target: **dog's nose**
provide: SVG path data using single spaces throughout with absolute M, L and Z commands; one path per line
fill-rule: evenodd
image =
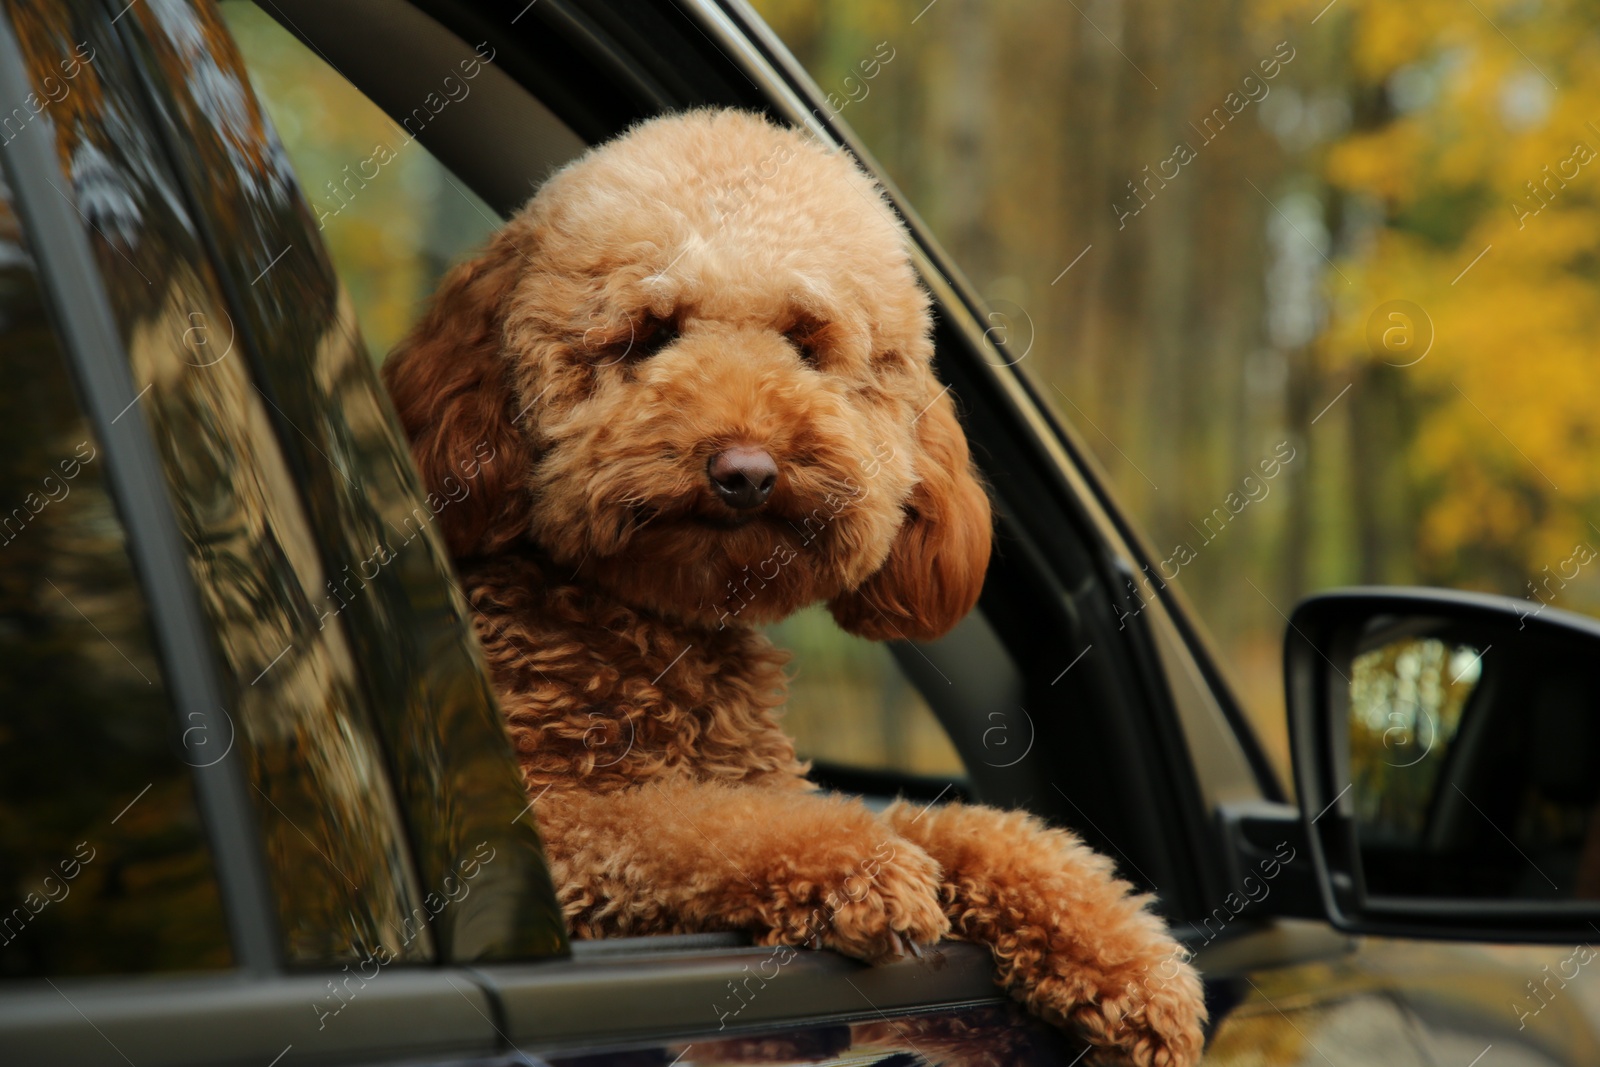
M 758 447 L 737 446 L 725 449 L 713 455 L 708 463 L 708 474 L 712 485 L 721 500 L 732 508 L 746 510 L 760 506 L 770 495 L 778 477 L 778 467 L 768 452 Z

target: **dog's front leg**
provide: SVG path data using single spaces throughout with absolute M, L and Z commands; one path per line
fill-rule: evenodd
M 574 935 L 582 938 L 747 929 L 761 944 L 822 944 L 863 960 L 883 960 L 938 941 L 950 928 L 939 902 L 940 867 L 924 851 L 893 832 L 858 801 L 795 789 L 678 779 L 603 793 L 556 787 L 537 798 L 535 809 L 564 913 Z
M 1066 831 L 1050 828 L 1027 814 L 956 804 L 925 810 L 898 802 L 882 816 L 897 832 L 927 850 L 943 867 L 943 897 L 955 938 L 991 945 L 1000 984 L 1034 1013 L 1141 1067 L 1188 1067 L 1198 1061 L 1203 1047 L 1201 1026 L 1205 1013 L 1201 984 L 1179 946 L 1128 884 L 1115 878 L 1113 864 Z

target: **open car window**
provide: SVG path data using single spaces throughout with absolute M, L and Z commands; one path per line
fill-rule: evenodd
M 766 629 L 773 642 L 793 653 L 789 698 L 782 722 L 802 757 L 814 761 L 819 779 L 870 791 L 874 776 L 881 792 L 909 784 L 907 778 L 965 779 L 965 765 L 946 731 L 915 685 L 902 671 L 888 646 L 844 633 L 824 608 L 816 605 Z M 869 777 L 858 777 L 850 772 L 865 772 Z
M 454 262 L 473 253 L 501 221 L 498 214 L 414 136 L 426 128 L 433 138 L 451 124 L 462 123 L 477 81 L 490 66 L 482 61 L 441 68 L 441 95 L 419 112 L 401 110 L 398 122 L 324 57 L 250 0 L 226 0 L 220 7 L 246 61 L 254 87 L 269 112 L 314 211 L 374 359 L 380 363 L 418 317 L 440 276 Z M 818 606 L 768 629 L 775 642 L 794 653 L 793 684 L 783 722 L 803 757 L 815 761 L 819 779 L 842 788 L 889 793 L 905 786 L 918 793 L 921 778 L 940 783 L 966 777 L 962 760 L 946 731 L 887 647 L 848 635 Z M 487 45 L 473 54 L 492 56 Z

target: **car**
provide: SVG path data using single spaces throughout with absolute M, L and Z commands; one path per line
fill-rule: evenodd
M 0 406 L 0 1044 L 6 1064 L 193 1064 L 1074 1063 L 1087 1051 L 1005 1000 L 983 949 L 947 943 L 931 958 L 870 967 L 823 950 L 776 953 L 731 933 L 569 942 L 525 793 L 435 520 L 460 498 L 424 494 L 363 338 L 404 328 L 372 317 L 370 293 L 404 241 L 411 286 L 424 290 L 454 251 L 513 211 L 551 170 L 640 119 L 679 108 L 723 105 L 764 111 L 873 162 L 818 88 L 743 0 L 260 0 L 13 1 L 0 10 Z M 954 265 L 891 188 L 937 311 L 937 368 L 955 395 L 997 507 L 997 546 L 978 611 L 941 641 L 856 647 L 803 621 L 782 633 L 802 654 L 844 662 L 833 689 L 800 681 L 791 718 L 821 786 L 880 800 L 966 798 L 1025 809 L 1079 834 L 1157 901 L 1207 982 L 1210 1063 L 1600 1064 L 1600 1032 L 1581 1006 L 1590 882 L 1594 727 L 1582 672 L 1600 629 L 1554 610 L 1532 621 L 1516 602 L 1426 590 L 1357 590 L 1310 600 L 1290 620 L 1286 664 L 1299 804 L 1291 803 L 1194 622 L 1070 428 L 1045 404 Z M 333 92 L 364 100 L 390 132 L 312 175 L 295 156 L 342 121 Z M 923 738 L 860 760 L 829 742 L 844 689 L 863 686 L 885 731 Z M 409 159 L 425 160 L 423 197 L 449 205 L 422 225 L 384 199 Z M 1431 683 L 1433 737 L 1389 730 L 1392 693 Z M 1551 804 L 1542 865 L 1519 851 L 1518 804 L 1536 786 Z M 330 254 L 331 230 L 376 209 L 378 223 Z M 1468 788 L 1492 807 L 1474 825 Z

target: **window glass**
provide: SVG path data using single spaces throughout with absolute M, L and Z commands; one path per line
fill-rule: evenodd
M 1600 613 L 1597 516 L 1600 491 L 1596 273 L 1600 71 L 1588 58 L 1594 19 L 1586 7 L 1556 4 L 1398 6 L 1378 0 L 1302 5 L 1215 2 L 1058 5 L 1048 0 L 890 4 L 835 0 L 753 0 L 988 301 L 1020 367 L 1080 433 L 1153 543 L 1159 579 L 1180 586 L 1214 635 L 1269 748 L 1286 764 L 1279 643 L 1293 603 L 1313 590 L 1354 583 L 1415 583 L 1491 591 L 1573 611 Z
M 359 325 L 374 360 L 380 363 L 419 316 L 438 279 L 452 262 L 482 245 L 501 220 L 493 210 L 440 164 L 432 154 L 324 60 L 249 0 L 230 0 L 218 6 L 249 70 L 251 83 L 276 128 L 314 214 L 337 271 L 354 304 Z
M 83 56 L 57 106 L 71 121 L 32 123 L 20 136 L 53 137 L 68 184 L 59 190 L 83 219 L 137 384 L 127 406 L 151 426 L 201 604 L 211 624 L 227 703 L 221 710 L 239 731 L 234 757 L 246 760 L 247 794 L 255 805 L 286 959 L 297 964 L 338 963 L 383 949 L 400 961 L 434 958 L 431 928 L 348 634 L 337 620 L 341 574 L 324 566 L 291 463 L 279 443 L 273 417 L 278 403 L 259 386 L 241 350 L 247 342 L 223 298 L 165 147 L 149 124 L 139 78 L 115 34 L 133 29 L 110 26 L 102 6 L 89 0 L 32 4 L 12 5 L 32 82 L 44 95 L 44 79 Z M 232 100 L 241 135 L 219 167 L 258 157 L 259 141 L 244 138 L 252 117 L 245 97 L 214 61 L 180 73 L 150 61 L 161 76 L 202 78 L 212 107 Z M 201 56 L 214 55 L 220 44 L 192 22 L 179 28 Z M 282 198 L 288 188 L 280 173 L 255 176 Z M 180 24 L 184 9 L 167 4 L 156 14 Z M 147 4 L 128 11 L 129 23 L 154 17 Z M 215 184 L 204 203 L 215 206 Z
M 136 28 L 150 61 L 164 76 L 152 85 L 180 180 L 206 211 L 239 339 L 238 354 L 272 425 L 250 432 L 274 435 L 299 499 L 281 499 L 284 531 L 308 535 L 310 551 L 292 557 L 296 582 L 313 582 L 316 631 L 335 655 L 329 680 L 338 684 L 329 724 L 360 731 L 347 765 L 324 767 L 302 747 L 287 749 L 288 770 L 320 782 L 326 822 L 344 850 L 364 862 L 388 851 L 386 875 L 408 909 L 400 931 L 404 947 L 421 956 L 430 939 L 414 932 L 416 921 L 431 929 L 439 957 L 456 962 L 547 955 L 564 951 L 564 930 L 515 761 L 434 521 L 443 505 L 425 499 L 356 322 L 354 308 L 324 247 L 316 210 L 300 195 L 301 184 L 216 9 L 204 0 L 133 8 L 125 25 Z M 418 13 L 426 45 L 458 45 L 445 66 L 466 81 L 481 86 L 487 62 Z M 386 176 L 367 164 L 340 186 L 347 195 L 377 191 Z M 384 73 L 415 68 L 437 106 L 432 67 L 399 61 L 385 44 Z M 404 839 L 388 823 L 395 813 L 406 817 Z M 297 603 L 283 605 L 297 623 L 308 622 Z M 238 108 L 218 108 L 218 99 L 237 99 Z M 445 91 L 461 89 L 453 73 Z M 375 48 L 364 32 L 359 47 Z
M 124 532 L 105 484 L 103 453 L 80 408 L 45 312 L 33 266 L 4 184 L 0 182 L 0 380 L 8 384 L 0 392 L 0 978 L 228 967 L 231 953 L 211 861 L 199 819 L 190 767 L 184 762 L 143 599 L 125 549 Z

